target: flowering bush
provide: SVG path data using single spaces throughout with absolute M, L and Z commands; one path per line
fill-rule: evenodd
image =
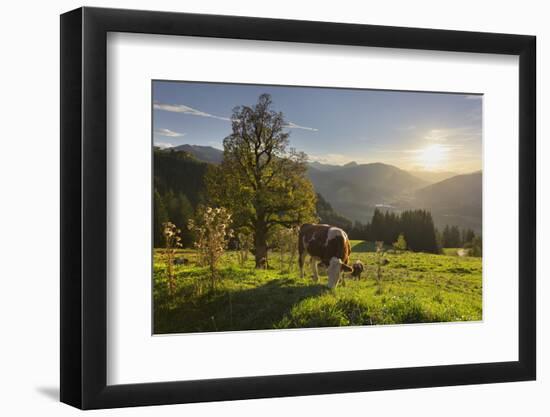
M 196 240 L 194 245 L 198 252 L 200 265 L 210 267 L 211 279 L 211 288 L 214 289 L 217 275 L 217 264 L 224 253 L 226 248 L 228 239 L 233 236 L 233 231 L 228 227 L 232 224 L 231 215 L 224 207 L 215 208 L 207 207 L 199 213 L 198 222 L 189 219 L 188 228 L 196 234 Z
M 174 262 L 176 251 L 176 249 L 182 247 L 180 233 L 181 235 L 181 230 L 177 228 L 174 224 L 168 221 L 162 224 L 162 230 L 165 241 L 165 248 L 164 252 L 166 264 L 167 279 L 169 294 L 172 295 L 175 289 Z

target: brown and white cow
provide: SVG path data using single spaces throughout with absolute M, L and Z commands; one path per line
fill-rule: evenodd
M 328 287 L 333 288 L 337 286 L 341 273 L 345 271 L 350 272 L 354 269 L 348 265 L 351 250 L 351 246 L 349 240 L 345 231 L 339 228 L 324 224 L 305 224 L 301 226 L 299 234 L 299 262 L 301 277 L 304 278 L 304 264 L 306 255 L 310 255 L 314 281 L 318 281 L 317 263 L 321 262 L 327 267 L 328 281 Z

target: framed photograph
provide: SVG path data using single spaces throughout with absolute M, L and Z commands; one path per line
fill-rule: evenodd
M 83 409 L 105 408 L 532 380 L 536 377 L 535 36 L 94 8 L 81 8 L 61 15 L 61 401 Z

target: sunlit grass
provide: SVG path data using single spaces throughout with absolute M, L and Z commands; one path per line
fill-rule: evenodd
M 215 291 L 210 291 L 208 284 L 208 269 L 196 266 L 196 256 L 194 250 L 179 250 L 177 256 L 189 259 L 189 264 L 175 266 L 176 288 L 174 296 L 169 296 L 162 259 L 156 251 L 154 258 L 154 333 L 175 333 L 311 327 L 465 321 L 482 320 L 482 258 L 462 257 L 451 254 L 438 255 L 408 252 L 387 254 L 388 264 L 383 267 L 381 291 L 377 291 L 375 256 L 370 243 L 352 240 L 352 262 L 359 258 L 365 265 L 365 271 L 360 281 L 348 279 L 334 290 L 326 288 L 326 275 L 322 275 L 319 284 L 311 281 L 309 267 L 305 279 L 300 279 L 297 265 L 289 272 L 286 265 L 280 270 L 278 257 L 272 256 L 268 270 L 255 270 L 252 258 L 242 267 L 238 266 L 237 252 L 227 252 L 221 260 L 219 282 Z

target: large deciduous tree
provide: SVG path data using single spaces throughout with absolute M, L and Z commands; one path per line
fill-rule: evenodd
M 207 175 L 207 186 L 209 197 L 215 204 L 228 208 L 233 213 L 234 227 L 246 227 L 252 231 L 254 238 L 254 250 L 256 267 L 261 267 L 267 258 L 268 247 L 267 242 L 269 233 L 278 226 L 290 227 L 314 219 L 316 197 L 312 184 L 306 176 L 307 164 L 307 155 L 289 147 L 289 133 L 282 113 L 273 111 L 271 97 L 267 94 L 262 94 L 255 106 L 241 106 L 234 108 L 232 118 L 232 133 L 224 139 L 224 158 L 220 166 L 211 169 Z

